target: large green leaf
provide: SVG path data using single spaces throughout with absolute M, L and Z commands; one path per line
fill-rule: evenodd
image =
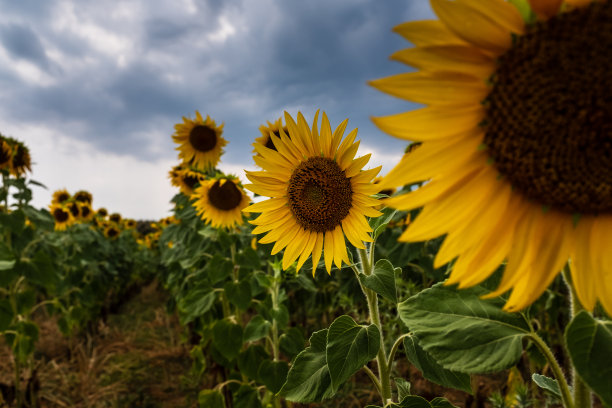
M 600 398 L 604 404 L 612 407 L 612 321 L 595 320 L 587 311 L 581 311 L 572 320 L 566 330 L 565 337 L 568 350 L 575 368 L 582 379 Z
M 241 326 L 226 319 L 223 319 L 216 322 L 213 331 L 213 343 L 215 347 L 223 356 L 229 360 L 231 360 L 238 355 L 243 343 L 243 330 Z
M 331 379 L 326 360 L 326 345 L 328 329 L 324 329 L 313 333 L 310 339 L 310 346 L 297 355 L 294 362 L 287 375 L 287 379 L 280 392 L 288 401 L 303 403 L 319 402 L 334 395 L 331 384 Z
M 405 352 L 408 359 L 423 375 L 426 379 L 440 385 L 461 390 L 472 394 L 470 375 L 446 369 L 438 364 L 436 360 L 420 346 L 417 336 L 410 336 L 405 338 L 403 343 Z
M 237 392 L 233 395 L 234 399 L 234 408 L 261 408 L 262 406 L 257 390 L 247 385 L 241 385 Z
M 279 346 L 281 351 L 287 356 L 291 358 L 295 357 L 298 354 L 304 349 L 305 340 L 304 336 L 302 332 L 299 328 L 295 327 L 290 327 L 285 333 L 280 336 L 279 341 Z
M 521 314 L 506 313 L 502 309 L 505 300 L 499 297 L 485 300 L 479 298 L 489 291 L 479 286 L 460 290 L 438 284 L 427 289 L 399 304 L 398 310 L 401 319 L 418 338 L 421 346 L 443 367 L 450 370 L 467 373 L 485 373 L 503 370 L 516 364 L 521 355 L 523 337 L 531 331 Z
M 358 325 L 349 315 L 342 315 L 333 321 L 328 330 L 327 339 L 326 355 L 334 392 L 349 378 L 375 357 L 379 350 L 380 346 L 380 333 L 376 325 L 372 324 L 368 326 Z
M 248 347 L 247 349 L 240 352 L 237 359 L 238 366 L 241 373 L 251 379 L 259 381 L 259 377 L 258 370 L 261 363 L 269 358 L 269 355 L 263 346 L 256 344 Z
M 359 280 L 361 281 L 362 285 L 374 291 L 380 295 L 397 304 L 397 294 L 395 278 L 395 271 L 393 266 L 387 259 L 382 259 L 377 261 L 371 275 L 359 274 Z

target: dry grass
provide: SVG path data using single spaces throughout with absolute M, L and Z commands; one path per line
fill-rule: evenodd
M 182 331 L 177 319 L 167 314 L 164 308 L 165 300 L 155 283 L 146 287 L 136 296 L 125 303 L 118 314 L 109 316 L 107 323 L 100 322 L 95 335 L 86 335 L 69 339 L 61 335 L 52 317 L 38 316 L 36 320 L 41 329 L 36 355 L 37 366 L 35 367 L 41 386 L 38 396 L 39 402 L 37 406 L 43 408 L 81 408 L 140 407 L 144 408 L 183 407 L 194 407 L 199 389 L 197 380 L 189 377 L 191 362 L 187 348 L 179 343 Z M 1 341 L 0 350 L 0 382 L 12 385 L 13 359 L 9 349 Z M 22 381 L 24 386 L 32 371 L 25 370 Z

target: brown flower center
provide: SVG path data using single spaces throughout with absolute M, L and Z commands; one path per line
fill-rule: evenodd
M 230 180 L 226 180 L 222 186 L 218 179 L 208 190 L 208 199 L 211 204 L 218 209 L 225 211 L 229 211 L 238 207 L 242 200 L 242 194 L 236 184 Z
M 333 231 L 349 213 L 352 206 L 352 191 L 350 179 L 346 177 L 345 173 L 334 160 L 322 157 L 311 157 L 299 165 L 293 172 L 289 180 L 288 193 L 288 199 L 290 210 L 300 226 L 306 230 L 318 232 Z
M 493 79 L 493 89 L 485 102 L 488 108 L 485 142 L 499 172 L 506 177 L 516 189 L 532 200 L 571 213 L 594 214 L 612 211 L 612 60 L 609 53 L 612 48 L 612 1 L 593 3 L 589 6 L 559 15 L 545 22 L 541 22 L 529 27 L 525 35 L 517 38 L 511 49 L 499 59 L 499 67 Z
M 189 142 L 194 149 L 203 152 L 207 152 L 211 150 L 216 146 L 217 142 L 217 136 L 214 130 L 207 126 L 201 125 L 197 125 L 191 129 L 189 136 Z
M 53 212 L 53 216 L 56 222 L 61 223 L 65 222 L 69 219 L 70 215 L 69 212 L 64 209 L 60 208 L 56 208 Z
M 75 203 L 70 203 L 68 206 L 69 211 L 70 211 L 75 218 L 80 216 L 80 211 L 79 206 Z

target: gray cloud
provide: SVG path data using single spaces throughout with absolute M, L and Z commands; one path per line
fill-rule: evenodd
M 68 136 L 89 141 L 102 150 L 128 153 L 145 158 L 175 156 L 170 138 L 174 125 L 184 115 L 192 117 L 196 109 L 226 123 L 225 135 L 230 141 L 226 156 L 228 160 L 243 161 L 260 124 L 277 118 L 284 109 L 302 109 L 310 115 L 318 108 L 326 109 L 334 126 L 348 116 L 350 127 L 358 127 L 365 142 L 393 150 L 402 143 L 383 135 L 373 127 L 368 117 L 408 110 L 412 105 L 379 93 L 366 85 L 365 81 L 407 70 L 387 59 L 391 53 L 408 45 L 390 29 L 404 20 L 428 18 L 432 15 L 426 3 L 391 0 L 333 1 L 315 0 L 307 2 L 270 0 L 255 3 L 244 0 L 224 1 L 187 1 L 177 2 L 133 0 L 109 9 L 107 5 L 93 1 L 47 1 L 42 9 L 34 9 L 32 1 L 6 2 L 8 12 L 0 17 L 0 39 L 12 58 L 28 60 L 49 75 L 38 82 L 7 66 L 0 67 L 0 81 L 5 91 L 0 97 L 1 117 L 53 126 Z

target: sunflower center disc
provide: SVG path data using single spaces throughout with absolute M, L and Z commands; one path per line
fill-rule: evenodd
M 289 181 L 288 194 L 288 200 L 291 211 L 300 226 L 309 231 L 322 232 L 334 230 L 348 214 L 352 205 L 352 190 L 350 180 L 340 168 L 336 162 L 328 158 L 320 157 L 311 157 L 299 165 L 293 172 Z
M 512 48 L 499 59 L 499 67 L 493 80 L 494 86 L 487 100 L 488 116 L 485 143 L 500 173 L 506 177 L 516 189 L 532 200 L 570 213 L 595 214 L 612 212 L 612 70 L 612 1 L 593 3 L 589 6 L 559 15 L 547 21 L 529 27 L 526 34 L 518 38 Z
M 62 222 L 66 222 L 69 218 L 69 213 L 61 208 L 58 208 L 53 211 L 53 216 L 56 221 L 62 223 Z
M 211 128 L 207 126 L 200 125 L 196 125 L 190 132 L 189 137 L 189 141 L 194 149 L 202 152 L 206 152 L 212 150 L 216 146 L 217 142 L 217 137 L 215 131 Z
M 237 208 L 242 200 L 242 194 L 234 182 L 228 180 L 222 186 L 218 180 L 208 189 L 208 199 L 211 204 L 218 209 L 228 211 Z

